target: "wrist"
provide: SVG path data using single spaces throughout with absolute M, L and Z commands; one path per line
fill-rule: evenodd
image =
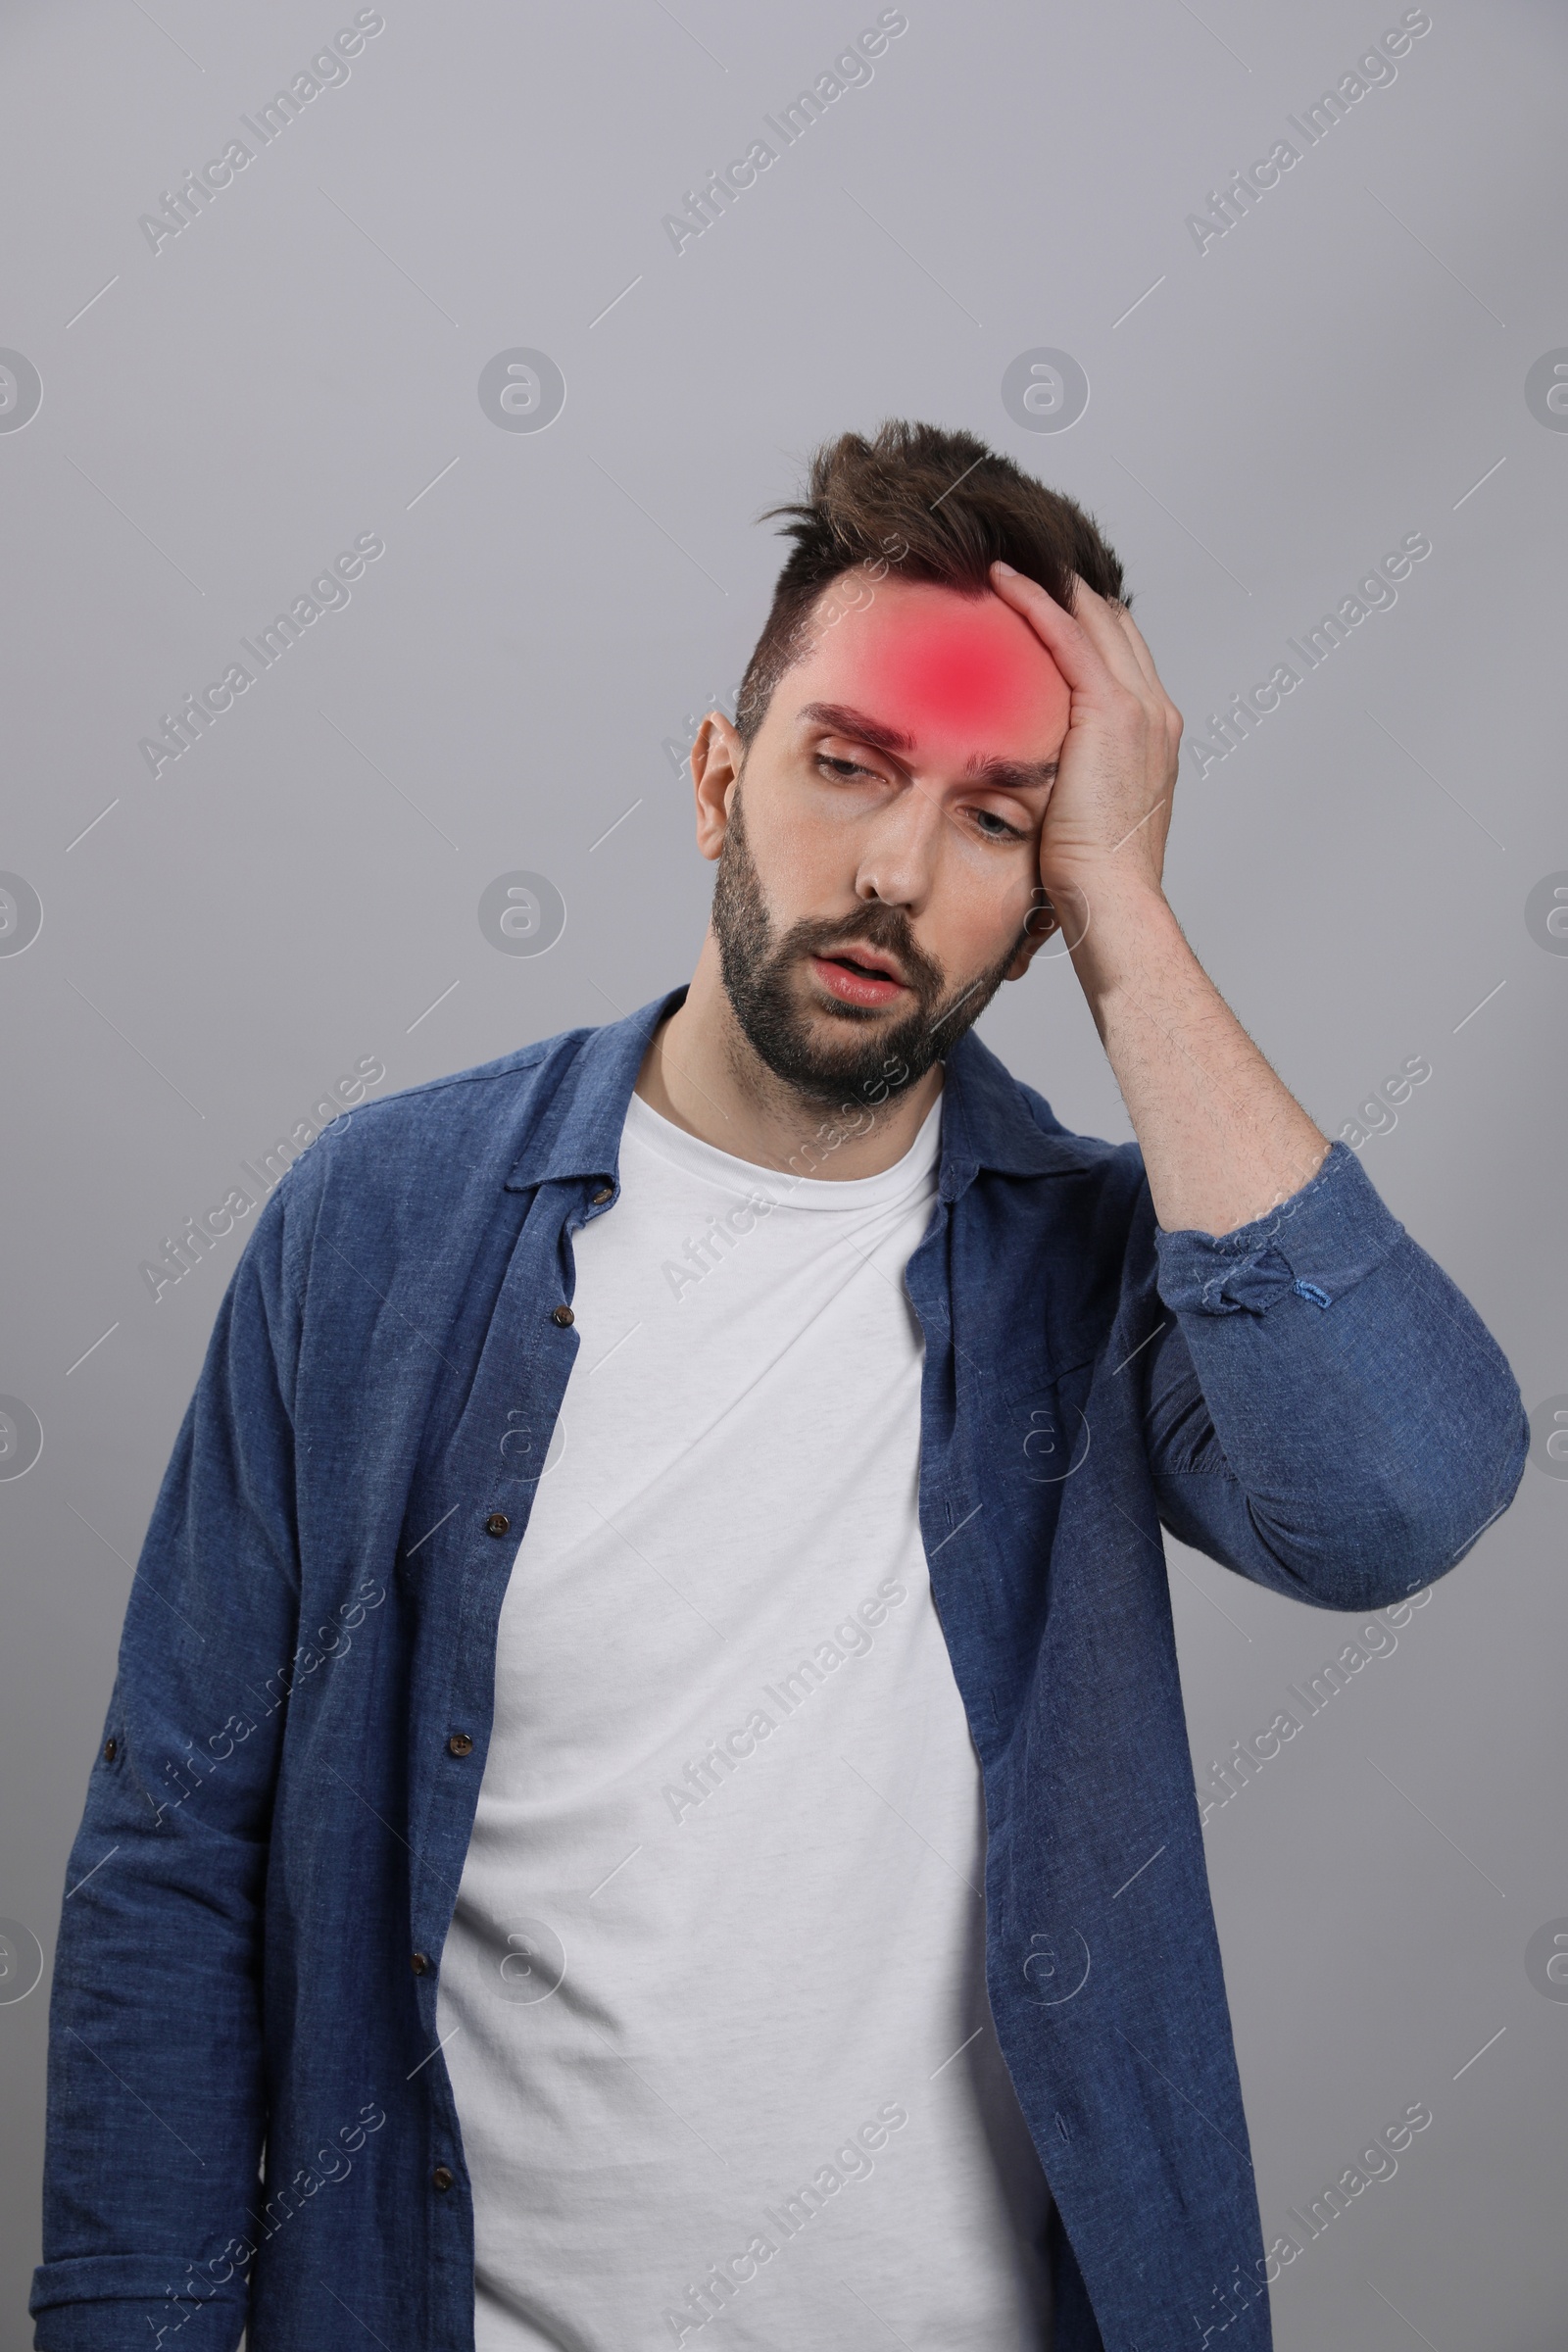
M 1063 897 L 1052 901 L 1058 908 L 1065 941 L 1080 982 L 1093 1003 L 1129 990 L 1139 998 L 1151 991 L 1170 1004 L 1180 992 L 1179 981 L 1198 973 L 1196 959 L 1166 897 L 1156 880 L 1101 875 L 1092 882 L 1080 880 L 1070 886 L 1058 884 Z
M 1115 860 L 1042 872 L 1042 886 L 1055 910 L 1061 935 L 1069 944 L 1105 925 L 1122 928 L 1175 920 L 1157 875 L 1120 866 Z

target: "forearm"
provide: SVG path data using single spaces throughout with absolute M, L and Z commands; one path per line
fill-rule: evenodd
M 1161 892 L 1141 879 L 1108 883 L 1101 873 L 1088 896 L 1089 920 L 1072 952 L 1073 962 L 1135 1129 L 1160 1228 L 1222 1234 L 1259 1216 L 1297 1192 L 1314 1175 L 1328 1153 L 1329 1142 L 1277 1077 L 1201 969 Z

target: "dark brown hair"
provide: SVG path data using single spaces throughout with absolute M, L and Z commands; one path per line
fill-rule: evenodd
M 789 516 L 781 531 L 796 541 L 777 581 L 769 616 L 749 662 L 737 703 L 736 729 L 749 748 L 780 678 L 808 649 L 808 620 L 817 598 L 833 579 L 860 564 L 978 597 L 989 588 L 989 564 L 1001 559 L 1033 579 L 1068 610 L 1074 571 L 1105 598 L 1129 604 L 1120 563 L 1092 518 L 1071 499 L 1045 486 L 970 433 L 890 418 L 871 440 L 850 432 L 816 450 L 809 463 L 805 499 L 767 510 L 759 519 Z

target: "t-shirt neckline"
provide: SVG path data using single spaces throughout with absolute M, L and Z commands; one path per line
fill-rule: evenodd
M 627 1102 L 624 1138 L 690 1174 L 745 1195 L 760 1195 L 780 1204 L 829 1211 L 861 1210 L 903 1199 L 934 1180 L 941 1145 L 942 1094 L 928 1111 L 907 1152 L 887 1169 L 859 1178 L 813 1176 L 792 1169 L 773 1169 L 727 1152 L 670 1121 L 634 1092 Z

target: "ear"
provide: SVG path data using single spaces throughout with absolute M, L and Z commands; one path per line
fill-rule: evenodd
M 705 717 L 690 752 L 690 766 L 695 791 L 697 843 L 701 856 L 715 862 L 722 850 L 731 796 L 744 760 L 744 748 L 735 728 L 721 711 L 711 710 Z
M 1060 929 L 1059 919 L 1043 886 L 1036 884 L 1033 895 L 1034 903 L 1024 925 L 1024 936 L 1016 956 L 1004 976 L 1007 980 L 1019 980 L 1025 975 L 1034 956 L 1047 940 Z

